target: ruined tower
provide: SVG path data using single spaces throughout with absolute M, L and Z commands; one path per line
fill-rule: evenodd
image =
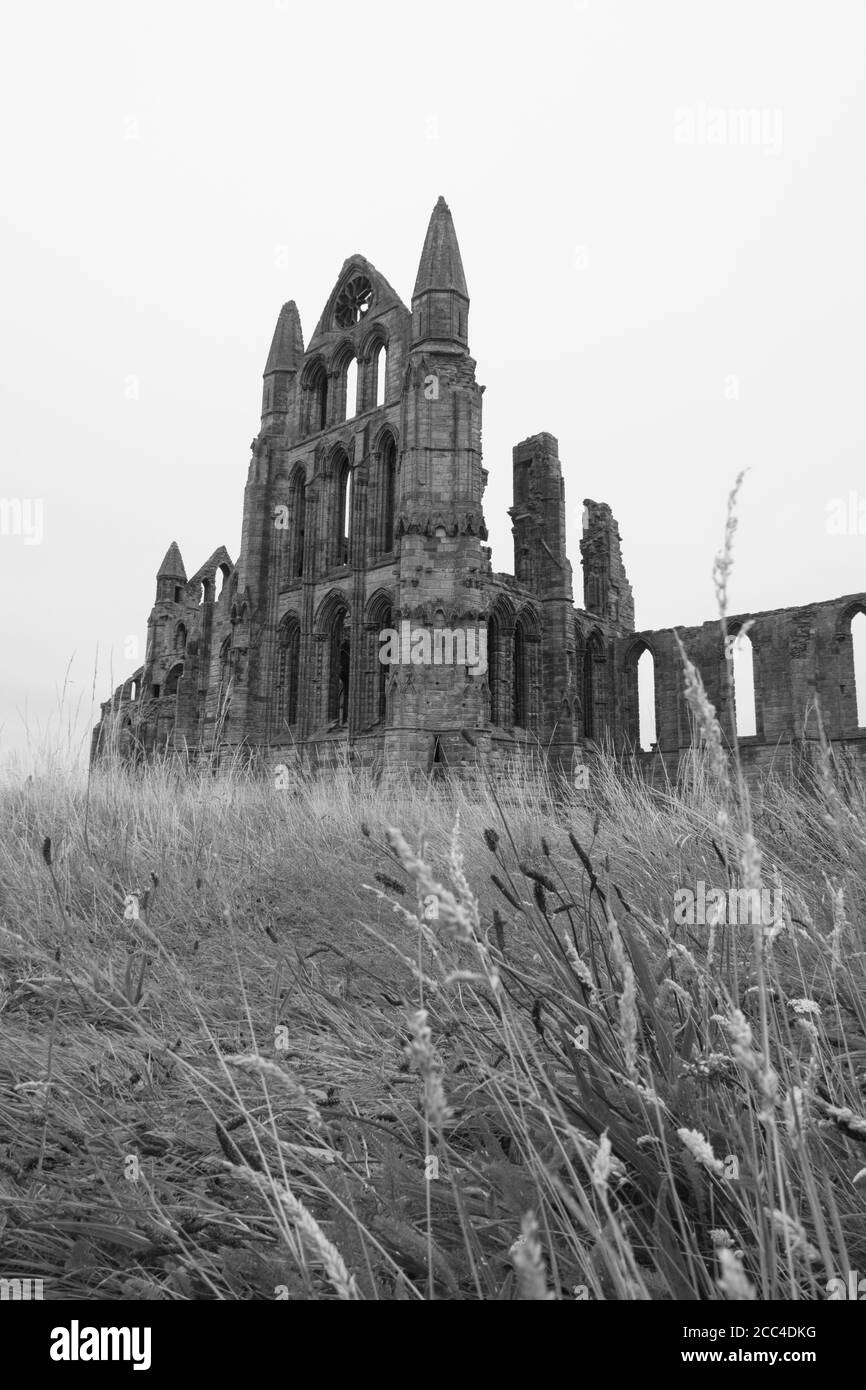
M 392 674 L 393 714 L 385 745 L 390 757 L 412 762 L 459 761 L 467 752 L 460 730 L 469 729 L 476 737 L 484 721 L 484 697 L 488 686 L 484 661 L 455 663 L 455 639 L 471 646 L 485 627 L 482 542 L 487 535 L 481 503 L 486 479 L 481 460 L 481 396 L 468 343 L 469 298 L 451 211 L 441 197 L 430 218 L 412 298 L 411 338 L 402 383 L 403 450 L 401 463 L 397 533 L 399 540 L 399 619 L 431 631 L 433 643 L 441 643 L 442 660 L 399 665 Z
M 451 211 L 440 196 L 429 219 L 409 307 L 374 264 L 356 252 L 345 260 L 306 345 L 295 301 L 286 301 L 278 315 L 263 373 L 260 422 L 247 465 L 238 563 L 221 545 L 188 580 L 178 546 L 172 542 L 159 569 L 144 661 L 106 701 L 93 740 L 94 756 L 110 745 L 134 757 L 171 751 L 220 763 L 240 755 L 280 768 L 354 763 L 431 770 L 486 761 L 491 767 L 538 756 L 569 772 L 604 744 L 655 761 L 668 776 L 693 737 L 674 632 L 635 632 L 633 596 L 623 562 L 619 527 L 608 504 L 586 500 L 582 541 L 583 607 L 575 606 L 571 565 L 566 552 L 566 490 L 556 437 L 543 431 L 521 440 L 512 453 L 514 574 L 492 572 L 482 503 L 487 479 L 481 448 L 482 393 L 469 345 L 469 294 Z M 866 595 L 857 594 L 804 608 L 752 616 L 757 733 L 738 742 L 748 765 L 773 763 L 779 748 L 816 739 L 818 702 L 826 736 L 866 763 L 866 728 L 859 726 L 851 621 L 866 610 Z M 680 634 L 727 726 L 733 727 L 737 692 L 728 688 L 723 637 L 717 620 Z M 652 659 L 656 736 L 644 737 L 638 665 Z M 729 620 L 729 632 L 746 627 L 747 614 Z

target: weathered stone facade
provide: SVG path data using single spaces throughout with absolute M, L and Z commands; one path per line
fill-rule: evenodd
M 469 298 L 450 211 L 441 198 L 432 214 L 409 310 L 380 273 L 360 255 L 347 259 L 306 349 L 294 301 L 281 310 L 264 374 L 261 428 L 251 448 L 238 562 L 220 547 L 189 580 L 174 542 L 159 569 L 144 664 L 104 705 L 92 748 L 97 755 L 116 733 L 122 752 L 141 756 L 166 749 L 220 757 L 255 750 L 276 764 L 302 759 L 314 766 L 341 758 L 383 766 L 398 764 L 426 770 L 486 759 L 499 763 L 534 749 L 569 770 L 598 742 L 638 748 L 638 658 L 648 648 L 654 657 L 658 743 L 652 755 L 672 768 L 692 738 L 673 632 L 634 632 L 634 602 L 622 561 L 619 530 L 607 504 L 585 502 L 582 554 L 584 607 L 575 608 L 566 541 L 566 500 L 557 442 L 548 432 L 524 440 L 513 449 L 514 576 L 492 572 L 482 502 L 487 476 L 481 453 L 482 392 L 469 349 Z M 866 757 L 866 729 L 857 726 L 850 620 L 866 607 L 866 593 L 798 609 L 753 615 L 758 734 L 740 742 L 753 763 L 816 735 L 815 696 L 828 734 Z M 680 634 L 724 720 L 730 701 L 720 626 L 717 620 Z M 422 633 L 433 634 L 433 656 L 382 664 L 382 632 L 391 629 L 407 634 L 398 653 L 426 657 Z M 487 670 L 458 648 L 459 662 L 447 660 L 452 633 L 487 642 Z M 445 639 L 445 660 L 436 660 L 436 642 Z

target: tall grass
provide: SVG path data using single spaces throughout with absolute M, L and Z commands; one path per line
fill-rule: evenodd
M 134 772 L 108 761 L 87 781 L 58 771 L 5 787 L 0 798 L 0 1027 L 0 1275 L 44 1277 L 46 1297 L 167 1298 L 511 1299 L 822 1298 L 829 1280 L 865 1266 L 866 800 L 861 783 L 839 780 L 826 759 L 806 785 L 768 784 L 756 815 L 740 779 L 710 752 L 661 793 L 600 757 L 585 797 L 547 783 L 377 783 L 348 769 L 283 791 L 237 768 L 219 777 L 155 763 Z M 673 893 L 702 879 L 719 887 L 779 886 L 784 910 L 772 926 L 677 926 Z

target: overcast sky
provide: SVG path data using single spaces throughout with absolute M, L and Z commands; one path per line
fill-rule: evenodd
M 69 669 L 69 701 L 88 708 L 98 647 L 97 699 L 141 663 L 156 568 L 174 538 L 191 574 L 221 542 L 237 557 L 250 442 L 258 430 L 262 371 L 280 304 L 294 297 L 308 340 L 346 256 L 360 251 L 409 301 L 429 215 L 440 192 L 451 205 L 471 296 L 470 343 L 484 394 L 485 508 L 497 569 L 511 571 L 511 445 L 542 429 L 558 436 L 566 483 L 578 603 L 581 499 L 608 500 L 619 521 L 639 629 L 700 622 L 715 615 L 710 568 L 723 531 L 725 497 L 738 470 L 746 468 L 732 592 L 733 611 L 769 609 L 866 590 L 866 423 L 864 419 L 866 8 L 861 0 L 653 0 L 454 0 L 308 4 L 279 0 L 3 3 L 0 38 L 0 417 L 3 499 L 18 500 L 39 544 L 16 532 L 13 506 L 0 536 L 3 659 L 0 671 L 0 753 L 23 746 L 25 716 L 37 740 Z M 855 523 L 833 535 L 826 524 L 834 499 L 844 499 Z

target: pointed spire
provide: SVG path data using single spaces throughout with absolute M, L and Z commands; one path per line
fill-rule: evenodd
M 157 573 L 157 579 L 163 578 L 180 579 L 185 583 L 187 578 L 184 565 L 178 545 L 174 540 L 169 547 Z
M 278 372 L 292 372 L 296 370 L 304 354 L 303 338 L 298 310 L 294 301 L 290 301 L 283 305 L 279 315 L 263 376 Z
M 444 197 L 440 196 L 431 214 L 412 299 L 429 290 L 453 291 L 468 299 L 468 294 L 459 247 L 451 214 Z

